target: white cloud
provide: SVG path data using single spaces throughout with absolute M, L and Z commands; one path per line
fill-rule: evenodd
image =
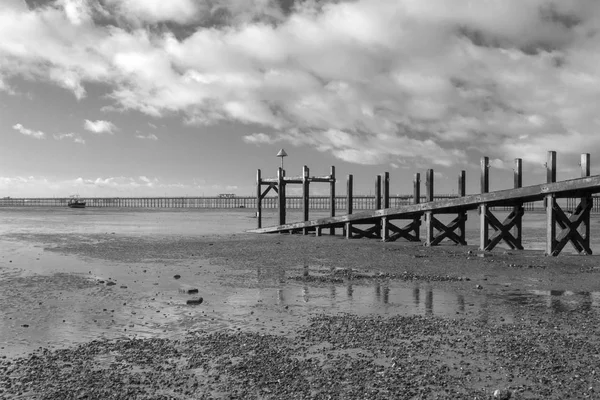
M 65 197 L 77 193 L 84 197 L 111 197 L 115 196 L 124 197 L 164 196 L 166 192 L 168 196 L 188 196 L 215 195 L 219 193 L 237 190 L 235 186 L 212 185 L 205 182 L 200 183 L 194 182 L 165 182 L 158 179 L 144 176 L 134 177 L 121 176 L 111 177 L 81 177 L 69 179 L 60 179 L 38 176 L 20 177 L 22 176 L 6 177 L 0 177 L 0 190 L 5 196 L 18 197 Z
M 28 136 L 32 137 L 36 139 L 44 139 L 46 138 L 46 134 L 44 132 L 40 131 L 36 131 L 29 129 L 25 128 L 22 124 L 18 123 L 13 126 L 13 129 L 17 131 L 26 136 Z
M 138 139 L 146 140 L 150 140 L 157 141 L 158 139 L 158 137 L 156 135 L 152 134 L 144 135 L 140 134 L 136 134 L 135 137 Z
M 264 133 L 254 133 L 252 134 L 243 136 L 243 140 L 247 143 L 256 144 L 271 144 L 277 141 L 278 140 Z
M 0 14 L 0 75 L 6 79 L 16 76 L 51 82 L 72 91 L 77 98 L 84 98 L 88 81 L 108 85 L 113 110 L 135 110 L 157 117 L 176 114 L 189 123 L 206 124 L 228 121 L 259 125 L 278 133 L 246 135 L 244 141 L 257 144 L 279 141 L 310 145 L 346 161 L 370 164 L 385 163 L 404 165 L 408 160 L 445 166 L 468 161 L 467 155 L 487 154 L 498 161 L 559 148 L 560 152 L 600 151 L 600 121 L 595 107 L 600 94 L 599 52 L 600 1 L 594 0 L 567 1 L 561 0 L 454 0 L 358 0 L 350 2 L 304 2 L 290 13 L 271 0 L 233 1 L 151 0 L 59 0 L 51 6 L 29 10 L 11 3 Z M 98 24 L 103 18 L 111 23 Z
M 64 133 L 60 134 L 54 134 L 53 136 L 55 140 L 59 140 L 70 139 L 77 143 L 81 144 L 85 144 L 85 140 L 79 135 L 75 133 Z
M 92 121 L 86 119 L 84 124 L 84 128 L 89 131 L 95 133 L 101 134 L 103 133 L 107 133 L 112 135 L 117 129 L 115 125 L 111 122 L 102 120 Z

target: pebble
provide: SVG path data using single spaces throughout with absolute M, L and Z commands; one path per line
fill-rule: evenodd
M 188 299 L 186 302 L 186 304 L 191 305 L 198 305 L 202 304 L 203 300 L 203 299 L 201 296 L 200 298 L 194 299 Z

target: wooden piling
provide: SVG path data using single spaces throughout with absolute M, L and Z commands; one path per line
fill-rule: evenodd
M 592 195 L 588 193 L 587 195 L 580 198 L 580 205 L 585 204 L 589 205 L 585 215 L 582 216 L 582 220 L 581 225 L 583 225 L 581 229 L 583 238 L 583 246 L 589 249 L 590 247 L 590 236 L 591 210 L 593 206 L 593 200 Z M 590 153 L 585 153 L 581 155 L 580 163 L 581 165 L 581 177 L 587 177 L 591 176 Z M 577 208 L 574 210 L 577 211 Z
M 347 205 L 347 214 L 349 215 L 353 213 L 353 175 L 349 174 L 347 178 L 347 199 L 346 197 Z M 344 227 L 346 239 L 352 239 L 352 226 L 350 222 L 346 222 Z
M 304 221 L 309 221 L 309 200 L 310 202 L 309 193 L 309 168 L 305 165 L 303 166 L 302 181 L 302 185 L 303 207 L 303 213 Z M 304 235 L 308 234 L 308 229 L 304 227 L 303 232 Z
M 421 185 L 420 178 L 420 173 L 416 173 L 414 176 L 413 185 L 413 204 L 419 204 L 420 202 L 421 193 L 420 186 Z
M 434 200 L 434 170 L 432 169 L 428 169 L 426 173 L 426 202 L 430 202 Z
M 375 185 L 375 209 L 378 210 L 382 208 L 382 204 L 381 185 L 381 175 L 377 175 Z
M 489 233 L 488 212 L 488 208 L 487 204 L 483 203 L 479 206 L 480 222 L 480 250 L 485 250 L 489 242 Z M 482 157 L 480 162 L 481 168 L 480 190 L 482 194 L 489 192 L 489 157 Z
M 335 166 L 331 166 L 330 175 L 330 216 L 333 217 L 335 216 L 336 202 L 336 198 L 335 185 L 336 181 L 335 176 Z M 335 235 L 335 227 L 332 226 L 330 229 L 330 235 Z
M 389 172 L 385 172 L 384 174 L 383 185 L 383 208 L 387 209 L 388 208 L 390 207 L 390 179 Z
M 285 187 L 284 174 L 283 170 L 280 166 L 277 173 L 278 187 L 278 201 L 279 221 L 279 225 L 284 225 L 286 218 L 285 208 L 286 204 L 285 193 Z
M 256 210 L 257 227 L 260 229 L 262 226 L 262 190 L 261 171 L 259 168 L 257 171 L 257 193 L 256 191 L 257 197 L 256 196 L 257 202 L 257 212 Z
M 426 241 L 425 245 L 430 246 L 432 243 L 434 235 L 434 219 L 432 210 L 425 213 L 425 227 Z M 426 201 L 429 202 L 433 201 L 434 197 L 434 170 L 429 168 L 426 172 Z

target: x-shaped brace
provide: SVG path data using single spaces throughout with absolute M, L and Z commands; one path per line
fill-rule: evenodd
M 484 250 L 490 251 L 503 240 L 506 242 L 511 249 L 524 250 L 520 239 L 514 236 L 511 231 L 515 227 L 520 225 L 524 212 L 524 208 L 521 206 L 516 206 L 510 214 L 501 222 L 496 218 L 489 208 L 486 208 L 485 215 L 487 222 L 496 232 L 489 240 L 485 246 Z
M 430 230 L 427 235 L 426 246 L 434 246 L 438 244 L 443 240 L 447 238 L 458 244 L 463 245 L 467 244 L 463 237 L 454 232 L 459 229 L 464 230 L 464 223 L 467 218 L 466 212 L 460 212 L 458 216 L 447 225 L 444 224 L 440 221 L 431 213 L 426 213 L 426 218 L 430 219 L 429 224 L 435 229 L 440 232 L 437 236 L 433 234 L 433 229 Z
M 569 217 L 565 214 L 559 205 L 554 200 L 552 207 L 556 217 L 556 222 L 562 229 L 561 233 L 557 237 L 553 247 L 551 255 L 558 255 L 569 241 L 570 241 L 578 252 L 591 255 L 592 251 L 589 245 L 589 237 L 584 238 L 579 232 L 578 227 L 583 223 L 589 224 L 589 214 L 593 204 L 591 200 L 587 198 L 582 198 L 574 213 Z

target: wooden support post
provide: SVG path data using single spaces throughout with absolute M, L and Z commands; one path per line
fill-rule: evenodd
M 375 209 L 378 210 L 382 208 L 381 184 L 381 175 L 377 175 L 375 185 Z
M 462 242 L 466 243 L 466 221 L 468 215 L 466 211 L 459 211 L 458 216 L 460 221 L 457 229 L 460 230 L 459 236 Z M 458 179 L 458 197 L 466 197 L 466 171 L 462 170 L 459 174 Z
M 336 203 L 335 182 L 336 184 L 335 173 L 335 166 L 331 166 L 330 179 L 330 216 L 333 217 L 335 216 Z M 330 235 L 335 235 L 335 227 L 332 226 L 330 229 Z
M 309 182 L 310 184 L 309 175 L 309 168 L 305 165 L 303 168 L 302 182 L 303 206 L 303 215 L 304 221 L 309 221 L 309 203 L 310 199 L 309 192 Z M 308 234 L 308 228 L 303 228 L 303 234 L 306 235 Z
M 419 204 L 420 202 L 420 196 L 421 191 L 420 184 L 421 184 L 420 179 L 420 173 L 416 173 L 414 176 L 413 187 L 413 204 Z
M 284 225 L 286 218 L 285 208 L 286 206 L 285 189 L 284 172 L 280 166 L 277 173 L 278 185 L 278 199 L 279 221 L 279 225 Z
M 586 196 L 580 199 L 580 204 L 584 204 L 584 199 L 585 197 L 585 202 L 589 203 L 590 209 L 586 216 L 583 217 L 582 225 L 583 225 L 581 230 L 585 241 L 584 246 L 588 248 L 590 247 L 590 215 L 594 200 L 591 194 Z M 590 153 L 581 154 L 581 177 L 587 177 L 591 176 Z
M 431 246 L 434 238 L 434 233 L 433 214 L 431 211 L 427 211 L 426 213 L 425 211 L 425 230 L 426 240 L 425 245 L 427 246 Z
M 512 234 L 515 240 L 518 249 L 522 249 L 522 217 L 524 214 L 524 208 L 523 203 L 517 203 L 513 208 L 513 215 L 518 216 L 515 222 Z M 522 159 L 517 157 L 514 161 L 514 188 L 522 188 Z
M 481 180 L 480 184 L 481 188 L 481 193 L 488 193 L 489 191 L 489 158 L 487 157 L 482 157 L 481 160 Z
M 489 227 L 487 218 L 488 212 L 488 208 L 486 204 L 482 204 L 479 206 L 480 222 L 480 250 L 485 250 L 486 247 L 489 241 Z M 481 172 L 480 189 L 481 193 L 488 193 L 489 189 L 489 157 L 482 157 L 480 162 L 481 168 Z
M 382 192 L 383 201 L 382 208 L 389 208 L 389 172 L 384 172 L 383 179 L 383 194 Z M 387 241 L 389 238 L 389 223 L 388 218 L 381 218 L 380 235 L 383 241 Z
M 347 213 L 348 215 L 352 214 L 353 210 L 353 175 L 349 174 L 347 178 Z M 352 224 L 348 222 L 347 222 L 344 227 L 346 239 L 352 239 Z
M 433 212 L 430 211 L 425 213 L 425 223 L 426 239 L 425 246 L 431 246 L 433 242 L 434 238 L 434 219 Z M 434 173 L 433 169 L 428 169 L 426 172 L 426 202 L 432 202 L 434 198 Z
M 257 223 L 257 228 L 262 228 L 262 189 L 261 184 L 262 186 L 261 175 L 261 171 L 259 168 L 257 171 L 257 209 L 256 213 Z
M 387 208 L 386 209 L 390 207 L 390 179 L 389 172 L 385 172 L 384 174 L 383 191 L 383 208 Z
M 556 182 L 556 151 L 549 151 L 547 157 L 547 161 L 546 165 L 547 169 L 547 183 L 552 183 Z
M 389 239 L 389 221 L 387 217 L 382 217 L 381 220 L 381 235 L 382 241 L 387 242 Z
M 433 169 L 428 169 L 426 173 L 426 202 L 430 202 L 434 200 L 434 173 Z

